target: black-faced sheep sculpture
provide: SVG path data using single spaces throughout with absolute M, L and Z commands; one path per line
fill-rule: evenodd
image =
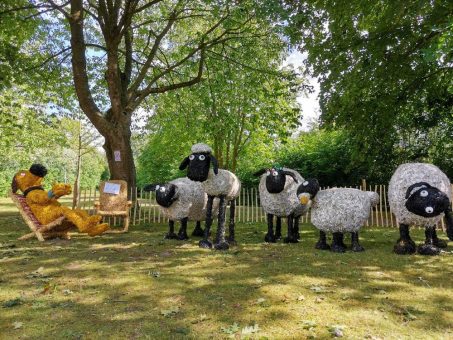
M 391 178 L 388 190 L 389 203 L 399 225 L 400 236 L 394 248 L 394 252 L 398 254 L 411 254 L 417 251 L 421 254 L 426 255 L 434 255 L 439 254 L 441 248 L 447 247 L 447 243 L 437 237 L 436 227 L 444 215 L 446 219 L 447 234 L 450 240 L 453 240 L 453 221 L 451 203 L 452 191 L 450 182 L 447 176 L 437 167 L 431 164 L 423 163 L 407 163 L 399 166 Z M 409 230 L 410 225 L 416 225 L 425 227 L 425 243 L 420 245 L 417 250 L 415 243 L 410 237 Z
M 215 197 L 219 197 L 219 205 L 218 224 L 216 236 L 214 243 L 215 249 L 224 250 L 228 249 L 230 244 L 235 244 L 235 235 L 234 231 L 235 223 L 234 219 L 235 207 L 235 199 L 240 195 L 241 184 L 238 178 L 230 171 L 218 168 L 218 163 L 216 159 L 212 154 L 211 148 L 205 144 L 200 143 L 192 146 L 191 150 L 192 154 L 184 159 L 178 169 L 183 170 L 187 167 L 187 177 L 193 181 L 201 182 L 202 187 L 208 196 L 206 218 L 206 223 L 204 233 L 204 237 L 199 244 L 201 248 L 212 248 L 212 244 L 208 239 L 209 234 L 212 223 L 213 202 Z M 225 218 L 227 202 L 231 203 L 230 204 L 229 237 L 225 240 Z M 212 162 L 213 168 L 209 168 Z
M 296 194 L 298 184 L 304 181 L 301 175 L 296 171 L 291 169 L 278 167 L 273 167 L 269 169 L 261 169 L 253 175 L 257 176 L 261 176 L 259 187 L 260 201 L 263 208 L 267 215 L 268 231 L 265 237 L 265 242 L 274 242 L 281 237 L 281 217 L 287 218 L 288 226 L 288 233 L 286 238 L 284 238 L 284 242 L 289 243 L 294 243 L 298 242 L 299 236 L 299 222 L 300 216 L 307 212 L 308 206 L 301 206 Z M 273 217 L 277 215 L 277 227 L 275 235 L 273 229 Z
M 379 195 L 374 192 L 348 188 L 335 188 L 324 190 L 319 190 L 319 182 L 315 179 L 308 179 L 299 186 L 297 193 L 301 206 L 306 206 L 308 201 L 312 200 L 311 211 L 311 222 L 316 228 L 320 230 L 320 237 L 315 247 L 318 249 L 330 249 L 334 252 L 345 252 L 346 247 L 343 241 L 344 233 L 347 232 L 351 233 L 352 250 L 356 252 L 365 250 L 359 243 L 359 230 L 367 221 L 370 213 L 370 209 L 378 203 L 379 199 Z M 333 238 L 331 248 L 326 242 L 326 232 L 332 232 Z
M 163 215 L 169 219 L 169 231 L 165 236 L 166 239 L 175 239 L 184 240 L 188 239 L 187 230 L 187 221 L 196 221 L 196 226 L 191 236 L 198 236 L 202 237 L 204 233 L 200 222 L 205 220 L 206 214 L 207 196 L 199 182 L 194 182 L 187 178 L 179 178 L 167 183 L 149 184 L 144 187 L 145 191 L 156 191 L 156 200 Z M 175 221 L 180 221 L 181 225 L 177 236 L 174 231 L 174 225 Z

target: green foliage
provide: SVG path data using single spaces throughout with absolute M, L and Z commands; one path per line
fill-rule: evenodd
M 366 157 L 372 173 L 374 165 L 386 162 L 388 166 L 409 161 L 430 161 L 446 166 L 446 170 L 452 178 L 451 165 L 452 145 L 451 140 L 453 96 L 453 70 L 452 66 L 453 30 L 453 8 L 448 0 L 426 1 L 382 1 L 372 2 L 357 0 L 345 2 L 336 2 L 321 0 L 311 0 L 303 2 L 286 1 L 286 18 L 291 22 L 286 28 L 294 43 L 300 43 L 304 52 L 309 52 L 306 61 L 307 71 L 318 78 L 321 84 L 320 103 L 322 111 L 321 119 L 323 126 L 335 129 L 342 127 L 349 129 Z M 437 149 L 442 145 L 442 154 L 448 158 L 443 160 Z M 384 170 L 375 170 L 384 176 Z

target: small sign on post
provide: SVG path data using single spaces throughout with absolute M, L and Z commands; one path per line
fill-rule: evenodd
M 121 152 L 119 150 L 115 150 L 114 153 L 114 159 L 116 162 L 120 162 L 121 160 Z

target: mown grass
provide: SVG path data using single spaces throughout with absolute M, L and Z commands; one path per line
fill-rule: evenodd
M 302 225 L 302 241 L 298 244 L 264 244 L 263 239 L 266 227 L 262 224 L 238 224 L 237 237 L 240 245 L 226 252 L 199 249 L 196 238 L 186 242 L 162 241 L 166 225 L 148 225 L 132 226 L 129 234 L 112 234 L 94 238 L 76 234 L 68 241 L 55 240 L 40 243 L 36 240 L 17 241 L 17 237 L 29 231 L 8 199 L 0 199 L 0 339 L 50 339 L 219 339 L 228 338 L 279 339 L 330 338 L 336 325 L 347 339 L 444 339 L 453 338 L 453 254 L 451 246 L 438 257 L 394 256 L 392 249 L 398 230 L 373 228 L 363 230 L 361 238 L 365 253 L 334 254 L 313 249 L 317 233 L 310 225 Z M 413 237 L 418 242 L 423 241 L 423 230 L 413 230 Z

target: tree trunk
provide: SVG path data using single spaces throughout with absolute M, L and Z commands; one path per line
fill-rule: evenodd
M 113 129 L 104 135 L 105 141 L 103 147 L 106 153 L 106 155 L 110 172 L 110 179 L 116 179 L 125 180 L 128 184 L 128 197 L 131 199 L 135 199 L 135 197 L 130 197 L 131 189 L 136 187 L 136 173 L 131 144 L 131 134 L 129 126 L 124 126 L 123 130 L 117 129 Z

